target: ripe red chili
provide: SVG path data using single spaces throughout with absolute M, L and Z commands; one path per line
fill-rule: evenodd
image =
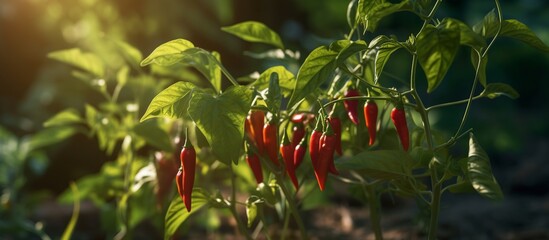
M 307 138 L 303 137 L 299 144 L 294 148 L 294 164 L 296 169 L 300 166 L 304 158 L 307 147 L 306 144 L 306 139 Z
M 262 182 L 263 182 L 263 174 L 259 157 L 258 156 L 258 155 L 250 151 L 249 151 L 246 156 L 246 161 L 250 167 L 253 173 L 257 183 L 258 184 Z
M 366 126 L 370 137 L 369 141 L 369 145 L 373 145 L 374 141 L 375 143 L 376 135 L 377 120 L 378 114 L 378 108 L 377 104 L 373 101 L 371 100 L 367 100 L 364 106 L 364 114 Z
M 174 155 L 165 153 L 159 151 L 154 154 L 156 162 L 156 171 L 158 185 L 157 183 L 157 188 L 155 188 L 155 194 L 158 201 L 157 202 L 160 206 L 163 201 L 171 189 L 172 183 L 178 171 L 179 167 Z
M 263 129 L 263 144 L 270 160 L 277 166 L 279 165 L 278 158 L 278 150 L 277 127 L 276 123 L 272 122 L 266 123 Z
M 196 153 L 194 148 L 190 142 L 187 137 L 184 145 L 180 155 L 181 167 L 182 169 L 181 174 L 176 175 L 176 179 L 183 179 L 177 182 L 181 181 L 181 186 L 178 185 L 178 189 L 181 196 L 181 189 L 183 193 L 182 198 L 188 212 L 190 212 L 191 208 L 192 192 L 194 183 L 196 163 Z
M 284 135 L 283 142 L 280 146 L 280 152 L 284 161 L 286 169 L 286 171 L 296 189 L 298 188 L 298 181 L 295 173 L 294 154 L 294 149 L 288 139 L 286 135 Z
M 333 174 L 335 175 L 339 175 L 339 173 L 335 167 L 335 161 L 334 163 L 333 153 L 329 156 L 327 156 L 329 164 L 329 166 L 328 171 Z M 322 147 L 324 144 L 328 135 L 324 134 L 323 134 L 320 139 L 319 144 L 319 149 L 320 155 L 322 152 Z M 335 139 L 334 151 L 336 147 L 338 140 L 337 136 L 334 132 L 333 134 Z
M 331 133 L 324 133 L 321 138 L 323 138 L 321 147 L 320 147 L 318 167 L 315 170 L 315 175 L 321 191 L 323 191 L 325 187 L 326 180 L 330 166 L 333 162 L 333 155 L 335 151 L 335 144 L 337 140 L 335 134 Z
M 329 122 L 336 137 L 336 141 L 335 150 L 337 153 L 337 154 L 341 156 L 342 154 L 341 137 L 342 129 L 341 124 L 341 120 L 337 117 L 335 115 L 331 115 L 328 119 Z
M 293 131 L 291 143 L 292 148 L 294 148 L 300 143 L 302 139 L 305 135 L 305 129 L 303 124 L 301 123 L 297 124 L 296 123 L 293 127 Z
M 358 109 L 357 109 L 359 101 L 357 100 L 344 100 L 344 106 L 350 119 L 353 123 L 353 124 L 358 125 L 359 120 L 358 115 Z M 349 88 L 345 94 L 346 99 L 348 97 L 353 97 L 360 96 L 360 94 L 357 90 L 353 88 Z
M 409 144 L 409 135 L 408 130 L 405 113 L 404 109 L 401 107 L 396 107 L 392 109 L 391 114 L 391 118 L 393 123 L 395 127 L 402 145 L 404 150 L 408 152 Z
M 250 115 L 248 115 L 247 120 L 248 124 L 249 122 L 251 132 L 252 132 L 254 143 L 259 153 L 262 154 L 265 152 L 265 148 L 263 142 L 263 131 L 265 115 L 263 111 L 251 111 Z
M 311 160 L 313 167 L 316 171 L 318 163 L 319 149 L 319 144 L 322 133 L 320 129 L 320 124 L 317 120 L 316 128 L 312 131 L 309 142 L 309 152 Z

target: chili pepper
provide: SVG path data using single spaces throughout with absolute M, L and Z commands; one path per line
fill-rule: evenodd
M 172 182 L 176 176 L 178 171 L 179 167 L 174 155 L 170 153 L 170 154 L 158 151 L 154 153 L 154 156 L 157 164 L 156 165 L 157 186 L 155 189 L 155 193 L 157 200 L 157 204 L 161 205 L 166 196 L 169 192 L 172 185 Z
M 335 144 L 337 140 L 336 135 L 329 131 L 322 134 L 321 140 L 322 144 L 320 148 L 319 156 L 319 160 L 318 165 L 316 170 L 315 168 L 315 175 L 321 191 L 323 191 L 325 187 L 325 184 L 329 169 L 331 164 L 333 164 L 333 155 L 335 151 Z
M 359 120 L 358 117 L 358 108 L 357 110 L 358 104 L 358 100 L 344 100 L 344 106 L 350 119 L 353 123 L 353 124 L 358 125 Z M 353 88 L 349 88 L 345 94 L 344 96 L 345 98 L 352 97 L 360 96 L 360 94 L 357 90 Z
M 260 154 L 264 154 L 265 150 L 265 148 L 263 142 L 263 131 L 265 115 L 263 111 L 251 111 L 250 115 L 248 115 L 247 120 L 248 124 L 249 122 L 251 132 L 252 132 L 254 143 L 259 153 Z
M 291 145 L 293 150 L 301 141 L 303 137 L 304 139 L 305 133 L 305 129 L 303 124 L 299 123 L 300 124 L 295 124 L 293 127 L 293 131 Z
M 297 124 L 302 123 L 306 120 L 308 116 L 307 115 L 306 113 L 297 113 L 293 115 L 292 114 L 291 120 L 292 122 Z
M 184 175 L 182 167 L 180 167 L 176 175 L 176 183 L 178 192 L 183 202 L 185 202 L 184 187 L 184 180 L 183 175 Z
M 303 137 L 300 142 L 294 149 L 294 164 L 296 169 L 300 166 L 304 158 L 307 147 L 306 142 L 306 137 Z
M 366 126 L 370 137 L 369 141 L 369 145 L 373 145 L 375 141 L 376 136 L 376 132 L 378 112 L 378 108 L 377 104 L 373 101 L 371 100 L 367 100 L 364 106 L 364 114 Z
M 262 182 L 263 182 L 263 174 L 259 157 L 258 156 L 258 155 L 250 151 L 249 150 L 246 156 L 246 161 L 250 167 L 253 173 L 257 183 L 258 184 Z
M 341 125 L 341 121 L 337 116 L 330 114 L 329 118 L 328 116 L 328 121 L 330 124 L 336 137 L 336 142 L 335 149 L 338 155 L 342 155 L 341 136 L 342 130 Z
M 317 122 L 314 130 L 312 131 L 309 142 L 309 152 L 312 164 L 315 171 L 317 171 L 318 164 L 319 146 L 320 139 L 322 135 L 322 131 L 320 129 L 320 121 L 317 120 Z
M 285 163 L 286 171 L 296 189 L 298 188 L 298 181 L 295 173 L 294 154 L 294 149 L 285 133 L 283 137 L 283 142 L 280 146 L 280 152 Z
M 330 156 L 326 156 L 328 157 L 329 166 L 328 171 L 333 174 L 335 175 L 339 175 L 339 173 L 335 167 L 335 161 L 334 163 L 333 152 Z M 322 147 L 324 144 L 326 140 L 327 135 L 325 134 L 323 134 L 320 139 L 319 144 L 319 151 L 321 154 L 322 150 Z M 333 133 L 335 141 L 334 144 L 334 150 L 337 145 L 338 139 L 337 140 L 337 135 L 334 133 Z
M 278 158 L 278 150 L 277 127 L 276 123 L 272 120 L 271 121 L 264 125 L 263 132 L 263 144 L 270 160 L 277 166 L 279 165 Z
M 408 152 L 409 144 L 409 135 L 408 130 L 405 113 L 404 109 L 401 107 L 396 107 L 392 109 L 391 114 L 391 118 L 398 134 L 399 138 L 404 150 Z
M 182 178 L 182 189 L 181 186 L 177 186 L 179 191 L 181 196 L 181 190 L 183 191 L 182 199 L 185 204 L 187 211 L 190 212 L 191 208 L 192 192 L 194 183 L 196 163 L 196 153 L 194 148 L 187 137 L 187 138 L 183 147 L 180 154 L 181 166 L 182 170 L 180 175 L 179 172 L 177 178 Z

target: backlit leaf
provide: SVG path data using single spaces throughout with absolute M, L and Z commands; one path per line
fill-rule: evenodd
M 469 143 L 469 150 L 467 162 L 467 170 L 466 175 L 472 186 L 479 194 L 485 197 L 495 200 L 499 200 L 503 199 L 503 194 L 498 183 L 492 173 L 491 165 L 488 156 L 477 141 L 473 134 L 471 132 Z
M 187 40 L 183 39 L 176 39 L 171 41 L 170 41 L 159 46 L 147 57 L 141 62 L 141 66 L 145 66 L 154 63 L 161 65 L 170 65 L 175 63 L 181 60 L 182 56 L 182 52 L 190 48 L 194 47 L 193 43 Z
M 85 53 L 81 51 L 81 50 L 77 48 L 72 48 L 74 49 L 69 49 L 52 52 L 48 54 L 48 57 L 79 68 L 93 74 L 96 77 L 103 77 L 105 72 L 103 62 L 98 56 L 93 53 Z
M 284 49 L 284 46 L 281 40 L 279 35 L 274 31 L 262 23 L 253 21 L 248 21 L 240 23 L 234 25 L 220 28 L 224 31 L 234 35 L 244 40 L 252 42 L 257 42 L 269 44 L 279 48 Z
M 191 83 L 185 82 L 177 82 L 162 91 L 157 95 L 153 99 L 149 105 L 145 113 L 142 117 L 140 121 L 142 122 L 150 118 L 159 117 L 182 118 L 186 116 L 191 93 L 195 87 Z
M 520 96 L 519 94 L 514 88 L 507 84 L 503 83 L 491 83 L 490 85 L 489 83 L 481 94 L 483 96 L 485 96 L 491 99 L 501 96 L 506 96 L 512 99 L 516 99 Z
M 192 194 L 192 208 L 190 212 L 187 212 L 185 206 L 180 197 L 181 196 L 176 195 L 171 202 L 166 213 L 165 218 L 164 235 L 164 239 L 170 239 L 173 235 L 184 222 L 193 214 L 197 212 L 204 207 L 208 207 L 208 201 L 204 195 L 199 191 L 195 189 Z
M 398 150 L 378 150 L 374 151 L 365 151 L 356 155 L 351 158 L 336 162 L 336 168 L 339 170 L 354 170 L 362 172 L 372 177 L 382 179 L 397 179 L 411 175 L 412 159 L 406 152 Z

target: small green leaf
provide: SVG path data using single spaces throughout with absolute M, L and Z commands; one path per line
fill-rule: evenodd
M 142 122 L 150 118 L 158 117 L 182 118 L 186 117 L 187 111 L 189 104 L 191 93 L 195 87 L 191 83 L 185 82 L 177 82 L 162 91 L 157 95 L 153 99 L 149 105 L 145 113 L 142 117 L 140 121 Z
M 519 94 L 514 88 L 507 84 L 503 83 L 491 83 L 490 85 L 489 83 L 481 94 L 483 96 L 485 96 L 491 99 L 493 99 L 500 96 L 506 96 L 512 99 L 516 99 L 520 96 Z
M 331 78 L 336 67 L 335 63 L 335 59 L 338 53 L 330 50 L 325 46 L 321 46 L 312 51 L 305 60 L 298 72 L 295 87 L 288 104 L 288 108 L 294 108 L 292 107 L 310 94 L 316 91 L 323 83 Z
M 486 46 L 486 42 L 483 37 L 479 34 L 473 31 L 468 25 L 461 21 L 456 19 L 450 18 L 448 18 L 444 20 L 446 21 L 455 23 L 459 26 L 460 30 L 460 44 L 469 46 L 472 48 L 476 49 L 480 49 Z
M 234 35 L 244 40 L 252 42 L 257 42 L 269 44 L 279 48 L 284 49 L 284 46 L 278 34 L 262 23 L 253 21 L 248 21 L 240 23 L 230 26 L 220 28 L 226 32 Z
M 260 91 L 268 88 L 270 81 L 270 77 L 274 72 L 278 75 L 280 87 L 283 95 L 286 97 L 290 95 L 292 90 L 294 89 L 296 83 L 294 74 L 288 70 L 283 66 L 275 66 L 266 70 L 260 75 L 258 79 L 250 85 L 257 87 L 255 88 Z
M 159 46 L 146 58 L 142 61 L 140 65 L 145 66 L 154 63 L 161 65 L 171 65 L 181 60 L 182 56 L 182 52 L 190 48 L 194 47 L 193 43 L 187 40 L 183 39 L 177 39 L 170 41 Z
M 247 199 L 246 204 L 247 225 L 249 227 L 251 227 L 254 221 L 257 216 L 258 211 L 258 207 L 257 204 L 261 202 L 261 201 L 262 200 L 255 196 L 251 196 L 251 197 Z
M 81 51 L 81 50 L 77 48 L 72 48 L 74 49 L 69 49 L 52 52 L 48 54 L 48 57 L 79 68 L 95 75 L 95 77 L 103 77 L 105 72 L 103 63 L 101 59 L 96 55 L 92 53 L 85 53 Z
M 165 240 L 171 239 L 173 235 L 178 229 L 190 216 L 198 211 L 204 207 L 208 207 L 208 201 L 204 195 L 199 191 L 195 189 L 192 195 L 192 208 L 190 212 L 187 212 L 184 204 L 179 196 L 175 196 L 172 200 L 168 209 L 165 216 L 164 237 Z
M 379 78 L 382 72 L 385 65 L 389 59 L 392 53 L 401 48 L 402 48 L 402 46 L 398 41 L 391 39 L 381 44 L 376 54 L 375 61 L 375 74 L 376 78 Z
M 60 126 L 45 128 L 33 135 L 32 136 L 29 143 L 31 151 L 40 148 L 60 142 L 70 137 L 78 132 L 77 128 L 73 126 L 69 126 L 63 125 L 65 126 Z
M 458 24 L 452 21 L 443 20 L 438 26 L 428 25 L 421 31 L 416 40 L 416 48 L 419 62 L 424 71 L 427 78 L 428 84 L 427 92 L 430 93 L 440 84 L 452 63 L 459 47 L 460 41 L 460 28 Z
M 75 123 L 83 123 L 84 121 L 81 117 L 76 109 L 68 108 L 70 109 L 66 109 L 63 111 L 58 113 L 43 123 L 44 127 L 50 127 L 63 125 L 67 125 Z
M 278 74 L 275 72 L 273 72 L 270 77 L 269 87 L 267 91 L 265 100 L 268 108 L 270 112 L 274 113 L 278 113 L 279 112 L 282 100 L 281 90 L 280 90 Z
M 164 151 L 171 152 L 173 151 L 173 147 L 170 140 L 170 137 L 167 132 L 160 127 L 156 119 L 148 119 L 150 120 L 141 122 L 134 127 L 133 130 L 136 134 L 144 139 L 147 143 L 156 148 Z
M 349 71 L 347 66 L 346 65 L 347 59 L 359 52 L 364 51 L 368 49 L 368 47 L 364 41 L 362 40 L 361 40 L 349 43 L 344 47 L 339 52 L 336 58 L 336 64 L 339 68 L 343 68 L 343 70 L 345 70 Z
M 503 194 L 498 183 L 492 173 L 491 165 L 488 156 L 477 141 L 473 134 L 474 133 L 470 133 L 469 148 L 467 163 L 467 170 L 466 175 L 472 186 L 479 194 L 485 197 L 495 200 L 499 200 L 503 199 Z
M 123 58 L 133 66 L 139 66 L 140 62 L 143 58 L 142 54 L 138 49 L 126 42 L 119 40 L 115 40 L 114 43 L 117 47 L 117 49 L 120 53 Z
M 391 3 L 384 0 L 378 0 L 374 1 L 370 0 L 359 0 L 357 8 L 357 14 L 359 19 L 365 27 L 367 31 L 374 32 L 382 18 L 383 18 L 397 12 L 402 11 L 411 10 L 412 7 L 408 0 L 401 1 L 400 3 Z
M 230 88 L 222 94 L 217 96 L 202 92 L 197 92 L 192 95 L 188 110 L 191 117 L 208 141 L 214 154 L 220 161 L 228 165 L 232 162 L 236 163 L 240 157 L 242 149 L 244 136 L 244 121 L 250 109 L 252 98 L 252 90 L 243 86 L 235 86 Z
M 409 154 L 403 151 L 397 150 L 379 150 L 375 151 L 365 151 L 358 154 L 349 159 L 345 159 L 344 161 L 337 161 L 336 166 L 338 170 L 354 170 L 362 172 L 372 177 L 382 179 L 397 179 L 411 175 L 411 170 L 413 162 Z

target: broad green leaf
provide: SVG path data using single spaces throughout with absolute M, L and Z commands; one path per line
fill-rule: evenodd
M 220 161 L 228 165 L 232 162 L 236 163 L 240 157 L 242 149 L 244 136 L 244 122 L 250 108 L 252 97 L 252 90 L 243 86 L 235 86 L 230 88 L 222 94 L 217 96 L 202 92 L 197 92 L 192 95 L 188 110 L 191 117 L 208 141 L 214 154 Z
M 357 10 L 358 20 L 363 24 L 367 31 L 374 32 L 376 29 L 381 19 L 387 16 L 400 11 L 412 10 L 412 6 L 409 2 L 409 0 L 405 0 L 398 3 L 391 3 L 384 0 L 359 0 Z
M 96 77 L 103 77 L 105 72 L 104 66 L 102 60 L 96 55 L 92 53 L 85 53 L 81 51 L 81 50 L 77 48 L 72 48 L 74 49 L 69 49 L 52 52 L 48 54 L 48 57 L 79 68 L 93 74 Z
M 330 50 L 325 46 L 321 46 L 312 51 L 301 66 L 297 75 L 296 84 L 288 104 L 288 108 L 292 108 L 300 101 L 319 88 L 323 83 L 331 78 L 336 67 L 335 63 L 335 59 L 338 53 Z
M 141 122 L 134 127 L 133 130 L 136 134 L 144 139 L 149 145 L 153 146 L 158 149 L 169 152 L 173 152 L 173 147 L 171 143 L 170 138 L 167 132 L 159 126 L 157 119 L 148 119 L 150 120 Z
M 170 239 L 180 226 L 182 224 L 192 215 L 204 207 L 208 207 L 208 201 L 204 195 L 199 191 L 195 189 L 192 195 L 192 208 L 190 212 L 187 212 L 184 204 L 179 196 L 175 196 L 171 202 L 169 206 L 165 216 L 164 233 L 164 239 Z
M 194 47 L 196 48 L 190 48 L 182 52 L 180 61 L 185 64 L 195 67 L 205 77 L 209 80 L 212 86 L 217 92 L 221 92 L 221 72 L 223 72 L 228 78 L 232 78 L 226 69 L 222 65 L 220 61 L 220 55 L 216 52 L 211 53 L 201 48 Z
M 411 175 L 411 170 L 413 162 L 409 154 L 403 151 L 397 150 L 377 150 L 375 151 L 365 151 L 356 155 L 349 159 L 345 159 L 344 161 L 337 161 L 336 166 L 338 170 L 354 170 L 362 172 L 372 177 L 382 179 L 396 179 L 405 177 Z
M 142 54 L 139 50 L 128 43 L 123 41 L 117 40 L 113 41 L 117 47 L 117 49 L 125 60 L 131 64 L 133 66 L 139 66 L 140 63 L 143 58 Z
M 508 37 L 516 39 L 525 43 L 533 47 L 543 51 L 549 51 L 549 47 L 530 29 L 526 25 L 519 21 L 515 19 L 508 19 L 501 22 L 501 30 L 498 36 L 504 37 Z M 483 21 L 473 27 L 473 30 L 486 38 L 490 38 L 495 36 L 497 32 L 500 23 L 494 9 L 484 17 Z
M 142 122 L 150 118 L 157 117 L 183 118 L 186 117 L 187 111 L 189 104 L 191 93 L 195 87 L 195 86 L 190 83 L 186 82 L 177 82 L 162 91 L 152 99 L 152 100 L 140 121 Z
M 492 173 L 491 165 L 488 156 L 477 141 L 473 134 L 471 132 L 469 143 L 469 150 L 467 162 L 467 170 L 466 175 L 471 184 L 476 191 L 481 195 L 488 198 L 495 200 L 499 200 L 503 199 L 503 194 L 498 183 Z
M 480 95 L 485 96 L 491 99 L 501 96 L 506 96 L 512 99 L 516 99 L 520 96 L 519 94 L 514 88 L 507 84 L 503 83 L 491 83 L 486 86 L 484 90 Z
M 271 74 L 275 73 L 278 75 L 280 87 L 283 95 L 286 97 L 290 95 L 292 90 L 294 89 L 296 83 L 294 74 L 288 70 L 283 66 L 275 66 L 266 70 L 260 75 L 258 79 L 251 84 L 253 86 L 260 91 L 265 89 L 269 87 L 270 79 Z
M 487 70 L 488 56 L 484 56 L 481 60 L 480 65 L 479 64 L 479 53 L 475 50 L 471 50 L 471 61 L 473 65 L 474 68 L 479 68 L 478 71 L 478 77 L 479 81 L 482 85 L 486 87 L 487 83 L 486 70 Z
M 460 28 L 458 24 L 452 21 L 443 20 L 438 26 L 428 25 L 421 31 L 416 40 L 416 45 L 418 60 L 426 75 L 428 83 L 428 87 L 427 92 L 430 93 L 440 84 L 452 63 L 459 47 L 460 41 Z
M 77 221 L 79 216 L 80 206 L 80 198 L 78 189 L 77 185 L 73 182 L 71 182 L 70 186 L 73 196 L 74 194 L 73 212 L 71 216 L 70 220 L 65 229 L 61 238 L 61 240 L 70 240 L 75 226 L 76 226 Z
M 79 131 L 75 126 L 57 126 L 53 127 L 45 128 L 33 135 L 32 136 L 29 143 L 31 151 L 40 148 L 60 142 L 70 137 Z
M 142 61 L 140 65 L 145 66 L 154 63 L 161 65 L 170 65 L 175 63 L 181 60 L 182 56 L 182 52 L 190 48 L 194 47 L 193 43 L 187 40 L 183 39 L 176 39 L 171 41 L 170 41 L 159 46 L 147 57 Z
M 472 187 L 470 182 L 462 177 L 458 176 L 456 179 L 456 183 L 449 186 L 448 189 L 451 193 L 470 193 L 475 192 L 475 189 Z
M 486 42 L 483 37 L 479 34 L 473 31 L 468 25 L 461 21 L 456 19 L 450 18 L 448 18 L 444 21 L 456 23 L 459 26 L 460 30 L 460 44 L 469 46 L 472 48 L 476 49 L 480 49 L 486 46 Z
M 278 34 L 262 23 L 253 21 L 248 21 L 240 23 L 230 26 L 220 28 L 226 32 L 234 35 L 244 40 L 252 42 L 256 42 L 265 43 L 279 48 L 284 49 L 284 46 Z
M 348 44 L 342 49 L 339 52 L 336 58 L 336 65 L 341 68 L 349 72 L 348 68 L 345 63 L 346 63 L 348 58 L 362 51 L 364 51 L 368 49 L 368 45 L 362 40 L 352 42 Z
M 44 127 L 50 127 L 55 126 L 66 125 L 76 123 L 82 123 L 85 121 L 81 117 L 76 109 L 69 108 L 69 109 L 62 110 L 64 111 L 58 113 L 43 123 Z
M 385 65 L 389 59 L 392 53 L 401 48 L 402 48 L 402 46 L 398 41 L 391 39 L 390 40 L 382 44 L 381 45 L 378 50 L 376 54 L 375 61 L 375 72 L 376 80 L 380 76 L 382 72 Z

